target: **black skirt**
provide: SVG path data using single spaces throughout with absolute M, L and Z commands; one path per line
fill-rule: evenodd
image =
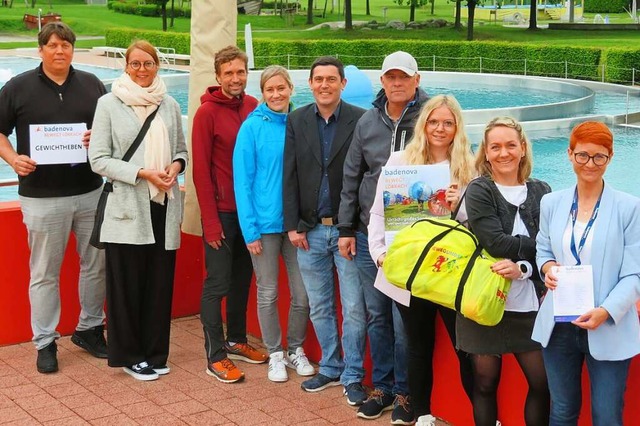
M 521 353 L 541 349 L 541 345 L 531 339 L 532 332 L 537 312 L 515 312 L 505 311 L 502 319 L 496 326 L 487 326 L 481 325 L 458 314 L 456 320 L 456 344 L 457 348 L 471 354 L 488 355 L 495 355 L 509 353 Z

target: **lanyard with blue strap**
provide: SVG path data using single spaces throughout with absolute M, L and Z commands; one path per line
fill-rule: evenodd
M 596 218 L 598 214 L 600 202 L 602 197 L 602 191 L 593 210 L 591 217 L 588 222 L 583 233 L 577 248 L 576 249 L 574 234 L 574 230 L 578 212 L 578 197 L 577 188 L 576 188 L 571 209 L 572 226 L 571 239 L 571 251 L 577 262 L 577 265 L 581 265 L 580 253 L 584 247 L 586 240 Z

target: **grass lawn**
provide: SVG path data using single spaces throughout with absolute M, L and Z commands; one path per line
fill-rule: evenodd
M 36 30 L 25 30 L 21 20 L 25 13 L 37 14 L 38 6 L 45 13 L 52 11 L 61 14 L 64 21 L 70 25 L 79 36 L 103 36 L 107 28 L 122 27 L 156 30 L 161 30 L 161 19 L 115 13 L 103 6 L 85 4 L 83 0 L 51 0 L 51 9 L 48 1 L 38 1 L 35 9 L 27 8 L 22 0 L 14 0 L 14 8 L 0 7 L 0 35 L 9 34 L 35 38 Z M 251 16 L 239 15 L 237 28 L 241 31 L 246 23 L 251 23 L 255 38 L 292 40 L 327 39 L 361 39 L 365 38 L 439 40 L 465 40 L 466 30 L 460 31 L 450 28 L 401 31 L 386 29 L 370 31 L 355 30 L 350 32 L 342 30 L 325 30 L 307 31 L 306 16 L 296 15 L 291 23 L 278 16 Z M 477 20 L 475 27 L 475 40 L 486 40 L 512 42 L 524 42 L 548 45 L 584 45 L 598 47 L 637 47 L 638 31 L 560 31 L 542 30 L 533 32 L 520 28 L 509 28 Z M 386 8 L 386 20 L 397 19 L 408 21 L 410 9 L 406 6 L 399 6 L 390 0 L 370 0 L 371 17 L 365 14 L 365 0 L 352 0 L 353 21 L 376 20 L 383 23 L 383 8 Z M 435 13 L 431 16 L 430 5 L 416 9 L 416 21 L 439 17 L 453 22 L 453 4 L 445 0 L 436 0 Z M 314 25 L 329 21 L 341 21 L 345 19 L 340 10 L 331 10 L 332 1 L 328 0 L 327 15 L 323 18 L 315 15 Z M 174 27 L 169 31 L 188 32 L 190 27 L 190 19 L 176 18 Z M 33 47 L 33 41 L 0 43 L 0 48 Z M 103 39 L 93 40 L 80 40 L 77 47 L 90 47 L 104 44 Z M 625 14 L 609 15 L 611 22 L 630 22 L 630 18 Z M 314 15 L 321 13 L 325 1 L 317 0 Z M 593 19 L 588 15 L 585 19 L 589 22 Z M 302 5 L 306 5 L 306 0 L 301 0 Z

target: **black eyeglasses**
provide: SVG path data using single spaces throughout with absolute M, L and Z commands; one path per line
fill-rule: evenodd
M 142 62 L 138 61 L 132 61 L 128 64 L 132 69 L 137 70 L 139 70 L 143 65 L 145 69 L 150 70 L 155 69 L 157 65 L 154 61 L 146 61 Z
M 609 161 L 610 157 L 607 155 L 599 153 L 592 156 L 585 152 L 578 152 L 574 154 L 574 158 L 577 164 L 585 165 L 590 161 L 588 160 L 593 160 L 593 163 L 597 166 L 601 166 L 605 165 Z

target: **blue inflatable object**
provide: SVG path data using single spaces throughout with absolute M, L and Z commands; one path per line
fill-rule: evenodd
M 373 100 L 374 95 L 372 82 L 366 74 L 353 65 L 347 65 L 345 68 L 345 78 L 348 80 L 346 86 L 342 93 L 342 99 L 349 103 L 354 104 L 363 108 L 369 109 Z
M 390 203 L 391 195 L 389 191 L 384 191 L 383 194 L 383 200 L 384 208 L 386 208 L 388 207 Z
M 426 182 L 418 181 L 413 183 L 409 189 L 409 193 L 410 197 L 418 201 L 424 202 L 428 200 L 433 193 L 433 191 L 430 186 L 425 183 Z

